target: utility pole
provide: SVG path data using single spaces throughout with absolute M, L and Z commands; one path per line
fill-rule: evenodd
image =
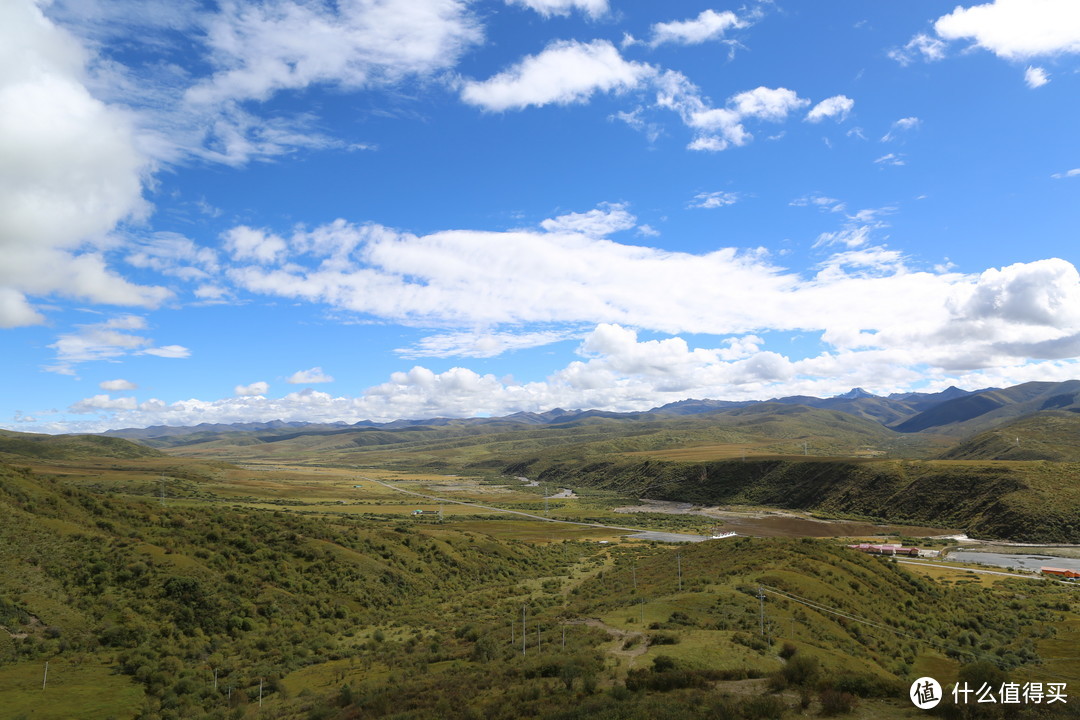
M 804 456 L 808 455 L 808 447 L 806 442 L 804 440 Z
M 763 605 L 765 596 L 763 589 L 759 584 L 758 593 L 760 609 L 760 627 L 761 635 L 764 636 L 765 635 L 764 626 L 764 607 Z
M 526 606 L 523 605 L 523 611 L 522 609 L 523 619 L 522 646 L 523 658 L 526 654 Z
M 48 661 L 46 661 L 44 671 L 42 690 L 44 691 L 45 690 L 47 681 Z
M 218 687 L 218 669 L 214 667 L 214 690 L 216 694 Z
M 566 631 L 565 624 L 562 628 L 562 649 L 565 649 Z
M 259 697 L 259 706 L 261 709 L 262 705 L 263 685 L 263 678 L 260 678 Z

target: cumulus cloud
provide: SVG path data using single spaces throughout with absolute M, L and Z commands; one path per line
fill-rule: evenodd
M 1041 56 L 1080 52 L 1080 6 L 1072 0 L 996 0 L 992 2 L 966 8 L 957 6 L 952 12 L 937 19 L 934 24 L 935 32 L 945 40 L 967 40 L 1006 59 L 1024 59 Z
M 746 145 L 753 137 L 743 124 L 748 120 L 753 119 L 775 122 L 783 121 L 792 112 L 808 105 L 811 101 L 786 88 L 768 88 L 763 86 L 736 94 L 728 98 L 723 107 L 713 107 L 701 94 L 700 90 L 683 75 L 674 71 L 666 71 L 652 79 L 656 90 L 656 107 L 678 112 L 685 125 L 697 132 L 687 149 L 717 152 L 733 146 Z
M 717 12 L 711 9 L 706 9 L 693 19 L 654 24 L 651 28 L 652 37 L 649 43 L 654 47 L 667 43 L 686 45 L 693 45 L 715 40 L 722 40 L 729 29 L 740 29 L 748 26 L 749 22 L 740 18 L 734 13 L 730 11 Z
M 854 106 L 854 100 L 843 95 L 835 95 L 820 102 L 813 107 L 806 116 L 806 121 L 816 123 L 830 117 L 834 118 L 838 121 L 844 121 Z
M 1025 83 L 1032 89 L 1040 87 L 1050 82 L 1048 74 L 1043 67 L 1039 67 L 1029 66 L 1025 71 Z
M 636 217 L 629 212 L 625 203 L 604 203 L 598 208 L 582 213 L 571 213 L 544 220 L 540 224 L 544 230 L 554 233 L 578 233 L 592 237 L 602 237 L 620 231 L 635 228 Z
M 1017 61 L 1080 52 L 1080 6 L 1073 0 L 996 0 L 968 7 L 957 6 L 951 13 L 940 17 L 932 24 L 936 38 L 924 33 L 916 34 L 904 47 L 891 50 L 889 56 L 905 65 L 919 58 L 929 61 L 939 60 L 944 57 L 950 42 L 967 41 L 974 47 L 985 49 L 1006 60 Z M 1045 83 L 1045 73 L 1041 68 L 1031 67 L 1024 79 L 1033 88 Z
M 131 114 L 94 97 L 84 83 L 88 54 L 75 38 L 49 21 L 33 0 L 13 0 L 0 6 L 0 132 L 0 255 L 0 328 L 41 323 L 45 318 L 32 307 L 28 297 L 58 294 L 98 303 L 154 307 L 171 295 L 165 288 L 134 285 L 107 267 L 101 249 L 106 235 L 120 222 L 145 215 L 148 207 L 142 196 L 142 183 L 150 162 L 139 150 Z
M 703 209 L 712 209 L 726 206 L 734 204 L 739 201 L 740 197 L 739 193 L 723 191 L 717 191 L 696 194 L 688 207 Z
M 597 92 L 622 92 L 639 86 L 641 82 L 655 72 L 650 65 L 625 60 L 611 43 L 605 40 L 597 40 L 587 44 L 575 41 L 561 41 L 552 43 L 539 54 L 527 57 L 512 67 L 484 81 L 470 81 L 465 83 L 461 92 L 461 100 L 491 111 L 499 111 L 551 104 L 568 104 L 584 102 Z
M 276 399 L 258 395 L 167 403 L 154 399 L 138 404 L 131 398 L 90 397 L 71 406 L 71 412 L 100 414 L 95 421 L 56 423 L 41 429 L 99 431 L 110 427 L 275 420 L 345 421 L 497 415 L 562 407 L 599 408 L 623 411 L 642 410 L 689 397 L 757 399 L 800 394 L 830 396 L 856 385 L 884 393 L 906 389 L 911 383 L 929 377 L 931 392 L 954 384 L 971 389 L 1029 381 L 1074 378 L 1078 367 L 1074 354 L 1080 352 L 1075 304 L 1080 287 L 1075 268 L 1063 261 L 1044 261 L 990 271 L 980 276 L 940 276 L 932 314 L 924 317 L 919 306 L 904 324 L 833 327 L 822 339 L 832 347 L 816 356 L 796 360 L 764 346 L 766 342 L 756 335 L 732 335 L 713 347 L 694 347 L 682 337 L 644 338 L 632 327 L 601 322 L 582 338 L 576 359 L 539 381 L 521 383 L 457 366 L 440 373 L 421 366 L 393 374 L 357 396 L 335 396 L 308 388 Z M 906 276 L 905 285 L 888 292 L 902 296 L 914 289 L 933 290 L 932 278 Z M 993 308 L 995 298 L 1003 300 L 1009 316 L 1020 319 L 1029 335 L 1021 338 Z M 1039 280 L 1056 283 L 1056 290 L 1039 292 Z M 1068 331 L 1061 330 L 1063 320 L 1072 324 Z
M 247 385 L 237 385 L 234 389 L 234 394 L 239 397 L 263 396 L 267 394 L 269 387 L 268 383 L 262 381 L 258 381 Z
M 139 387 L 136 383 L 123 379 L 103 381 L 99 383 L 99 388 L 112 392 L 134 390 Z
M 1054 179 L 1061 179 L 1075 177 L 1080 176 L 1080 168 L 1075 168 L 1064 172 L 1051 174 Z
M 506 0 L 507 4 L 527 7 L 547 17 L 554 15 L 566 16 L 574 10 L 583 12 L 593 18 L 597 18 L 605 14 L 608 10 L 608 0 Z
M 334 378 L 324 373 L 322 367 L 315 367 L 308 370 L 304 370 L 298 371 L 286 379 L 286 382 L 293 384 L 313 384 L 334 382 Z

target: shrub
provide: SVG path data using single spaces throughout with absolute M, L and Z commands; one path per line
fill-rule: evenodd
M 820 697 L 822 707 L 821 711 L 823 715 L 828 716 L 850 713 L 856 706 L 858 702 L 856 697 L 850 693 L 829 688 L 822 691 Z

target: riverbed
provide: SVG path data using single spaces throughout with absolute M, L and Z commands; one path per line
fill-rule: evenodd
M 931 527 L 872 523 L 859 521 L 828 520 L 809 517 L 791 512 L 775 510 L 737 510 L 727 507 L 703 507 L 684 502 L 641 499 L 641 505 L 617 508 L 613 511 L 623 513 L 642 513 L 689 514 L 715 518 L 726 533 L 732 531 L 744 536 L 771 537 L 863 537 L 904 535 L 910 537 L 934 537 L 956 533 L 957 530 Z

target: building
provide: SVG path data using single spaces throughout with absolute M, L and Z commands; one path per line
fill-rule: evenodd
M 919 556 L 920 550 L 915 547 L 906 547 L 896 544 L 876 544 L 862 543 L 860 544 L 848 545 L 849 548 L 872 554 L 893 556 L 894 555 L 901 555 L 913 557 Z
M 1040 570 L 1043 574 L 1052 575 L 1067 578 L 1080 578 L 1080 571 L 1070 569 L 1047 567 L 1041 567 Z

